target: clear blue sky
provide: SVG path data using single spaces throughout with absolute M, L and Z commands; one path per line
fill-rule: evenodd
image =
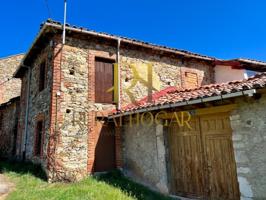
M 157 0 L 68 0 L 68 23 L 86 27 L 95 30 L 129 37 L 177 48 L 226 59 L 238 57 L 244 57 L 262 60 L 266 60 L 266 0 Z M 39 29 L 40 23 L 49 17 L 45 2 L 45 0 L 9 0 L 7 1 L 1 1 L 0 10 L 1 29 L 0 36 L 0 57 L 27 51 L 34 39 Z M 62 21 L 63 15 L 63 0 L 47 0 L 51 11 L 51 18 Z

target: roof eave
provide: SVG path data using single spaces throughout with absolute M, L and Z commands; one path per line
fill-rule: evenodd
M 30 47 L 27 52 L 24 56 L 20 63 L 19 67 L 18 68 L 15 72 L 13 76 L 15 78 L 22 78 L 25 71 L 24 62 L 27 58 L 29 54 L 33 48 L 36 44 L 39 39 L 43 34 L 44 32 L 47 28 L 47 26 L 45 22 L 43 26 L 44 27 L 42 27 L 37 36 Z
M 242 69 L 257 70 L 262 72 L 266 71 L 266 63 L 264 62 L 254 61 L 246 59 L 238 59 L 222 60 L 216 59 L 214 63 L 217 65 L 221 65 L 230 66 L 240 69 Z
M 70 31 L 83 34 L 87 34 L 99 37 L 102 37 L 107 39 L 116 40 L 120 39 L 120 41 L 129 44 L 131 44 L 148 48 L 156 50 L 163 51 L 176 54 L 181 55 L 185 57 L 188 57 L 200 59 L 208 61 L 213 61 L 216 59 L 215 58 L 193 54 L 183 52 L 176 49 L 169 48 L 143 42 L 139 41 L 136 41 L 132 40 L 117 36 L 105 34 L 106 33 L 100 33 L 84 29 L 71 27 L 70 26 L 66 26 L 66 30 L 69 31 Z M 46 26 L 50 26 L 61 30 L 63 25 L 51 23 L 50 22 L 46 22 L 45 24 Z
M 252 96 L 256 93 L 256 89 L 250 89 L 248 90 L 240 91 L 217 96 L 207 97 L 189 100 L 175 103 L 170 103 L 162 105 L 158 105 L 144 108 L 137 109 L 130 111 L 126 111 L 124 112 L 111 115 L 108 117 L 109 119 L 114 118 L 131 115 L 132 114 L 147 112 L 164 109 L 170 108 L 174 108 L 181 107 L 189 105 L 201 104 L 203 103 L 221 100 L 232 98 L 234 98 L 244 96 Z

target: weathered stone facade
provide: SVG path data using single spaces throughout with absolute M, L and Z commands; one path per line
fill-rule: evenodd
M 13 75 L 17 69 L 21 60 L 23 57 L 23 55 L 22 54 L 18 54 L 20 55 L 10 56 L 6 58 L 1 58 L 0 61 L 0 104 L 8 102 L 11 99 L 20 96 L 21 87 L 21 83 L 20 79 L 17 79 L 13 78 Z
M 94 134 L 95 116 L 100 111 L 111 110 L 115 108 L 115 104 L 100 104 L 95 101 L 95 79 L 94 62 L 96 57 L 105 58 L 116 60 L 116 47 L 105 44 L 99 44 L 94 41 L 88 41 L 71 38 L 67 38 L 66 43 L 62 50 L 59 39 L 55 39 L 55 45 L 53 66 L 54 68 L 53 81 L 52 98 L 57 97 L 51 104 L 51 112 L 52 117 L 51 122 L 50 134 L 54 134 L 58 129 L 57 140 L 51 142 L 56 149 L 53 153 L 54 158 L 53 165 L 57 165 L 56 174 L 52 175 L 51 179 L 61 180 L 78 180 L 83 177 L 87 173 L 93 172 L 94 159 L 95 155 L 95 138 Z M 147 74 L 146 66 L 152 64 L 154 71 L 152 74 L 152 80 L 155 86 L 153 91 L 159 90 L 170 85 L 180 85 L 182 88 L 182 77 L 185 71 L 192 71 L 198 74 L 199 84 L 213 83 L 213 73 L 211 65 L 200 61 L 187 60 L 182 62 L 176 59 L 168 58 L 161 58 L 144 51 L 140 52 L 121 48 L 120 64 L 121 68 L 121 84 L 122 106 L 145 97 L 152 86 L 144 82 L 150 79 L 145 76 L 141 78 L 145 81 L 134 84 L 133 73 L 130 67 L 133 63 L 140 72 L 140 74 Z M 52 124 L 56 121 L 56 127 Z M 52 111 L 57 110 L 56 114 Z M 130 88 L 132 84 L 134 87 Z
M 139 123 L 139 125 L 136 121 L 131 124 L 129 122 L 124 125 L 122 134 L 122 138 L 123 143 L 122 148 L 123 162 L 124 164 L 123 169 L 125 174 L 130 177 L 136 181 L 158 190 L 163 193 L 167 193 L 169 192 L 167 176 L 166 159 L 166 147 L 164 133 L 164 127 L 159 124 L 152 124 L 151 126 L 144 124 Z M 147 120 L 147 124 L 149 123 Z
M 256 199 L 254 200 L 266 199 L 266 166 L 266 106 L 266 96 L 264 95 L 259 99 L 255 100 L 254 98 L 238 99 L 237 102 L 238 106 L 236 110 L 232 113 L 231 118 L 231 124 L 233 131 L 233 139 L 234 147 L 237 169 L 239 185 L 242 199 Z
M 14 71 L 16 71 L 23 56 L 22 54 L 16 55 L 0 59 L 0 139 L 1 137 L 0 144 L 0 157 L 12 158 L 15 154 L 17 131 L 18 116 L 19 110 L 19 99 L 21 88 L 21 83 L 20 79 L 13 78 Z
M 230 114 L 231 126 L 233 131 L 232 136 L 237 170 L 237 174 L 241 196 L 241 199 L 246 200 L 250 199 L 258 200 L 265 199 L 266 181 L 266 173 L 265 169 L 266 163 L 266 142 L 265 129 L 266 113 L 265 109 L 266 103 L 266 95 L 262 93 L 262 96 L 258 95 L 255 97 L 242 97 L 236 99 L 232 102 L 238 106 Z M 133 123 L 127 121 L 131 118 L 127 116 L 122 130 L 123 168 L 125 174 L 131 177 L 135 180 L 165 193 L 169 193 L 169 178 L 168 165 L 166 161 L 168 158 L 168 145 L 166 141 L 166 135 L 167 129 L 163 129 L 161 125 L 156 125 L 148 126 L 148 121 L 145 126 L 139 121 L 134 123 L 135 115 L 132 116 Z
M 205 84 L 214 83 L 213 59 L 195 54 L 179 55 L 175 51 L 157 50 L 139 45 L 121 43 L 118 56 L 117 41 L 81 33 L 73 34 L 69 31 L 66 38 L 66 43 L 62 45 L 61 34 L 48 25 L 43 27 L 44 31 L 36 40 L 33 46 L 25 57 L 22 65 L 16 76 L 22 79 L 21 98 L 21 109 L 19 120 L 17 146 L 17 156 L 41 164 L 46 171 L 50 181 L 77 181 L 87 174 L 94 172 L 95 150 L 97 144 L 95 123 L 96 117 L 106 116 L 107 111 L 115 109 L 117 105 L 113 103 L 98 103 L 95 99 L 95 60 L 99 58 L 111 60 L 115 63 L 119 63 L 120 69 L 120 89 L 119 93 L 121 106 L 138 101 L 144 97 L 169 86 L 176 86 L 181 89 L 191 87 L 186 80 L 186 72 L 196 75 L 194 80 L 196 87 Z M 41 155 L 36 156 L 35 151 L 37 132 L 37 125 L 40 120 L 44 122 L 44 129 Z M 116 167 L 122 167 L 120 134 L 115 136 Z M 46 64 L 46 76 L 45 89 L 39 92 L 39 84 L 40 68 L 44 60 Z M 165 191 L 167 190 L 166 186 L 161 186 L 165 183 L 158 182 L 158 187 Z
M 0 106 L 0 154 L 0 158 L 13 158 L 15 157 L 16 149 L 17 127 L 18 123 L 19 103 L 19 97 L 12 99 L 8 102 Z
M 122 96 L 122 104 L 125 105 L 137 101 L 146 96 L 150 96 L 152 92 L 159 91 L 167 87 L 171 86 L 175 86 L 181 89 L 189 87 L 185 82 L 186 81 L 185 72 L 191 72 L 197 74 L 198 78 L 198 86 L 207 84 L 214 83 L 214 76 L 213 67 L 209 64 L 203 61 L 199 61 L 191 59 L 189 60 L 178 59 L 164 56 L 164 57 L 149 52 L 132 50 L 121 49 L 121 68 Z M 135 67 L 137 73 L 134 73 L 132 67 Z M 140 77 L 136 83 L 135 85 L 136 78 Z M 150 72 L 148 66 L 151 66 Z
M 18 134 L 17 147 L 17 155 L 22 159 L 30 160 L 36 163 L 41 163 L 46 170 L 47 164 L 47 150 L 49 138 L 50 122 L 50 105 L 51 95 L 52 73 L 52 65 L 53 53 L 52 48 L 49 44 L 47 47 L 43 49 L 33 62 L 30 69 L 27 70 L 22 78 L 21 100 L 20 102 L 21 110 L 19 118 Z M 44 129 L 43 138 L 42 149 L 41 157 L 35 155 L 35 151 L 36 125 L 39 120 L 44 120 Z M 39 84 L 40 64 L 45 61 L 46 65 L 46 73 L 45 88 L 41 91 L 39 91 Z

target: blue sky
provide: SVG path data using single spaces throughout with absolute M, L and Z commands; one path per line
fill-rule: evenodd
M 266 61 L 266 1 L 262 0 L 155 0 L 98 0 L 94 1 L 88 0 L 68 0 L 68 23 L 86 27 L 95 30 L 129 37 L 163 45 L 225 59 L 240 57 L 252 58 Z M 1 2 L 0 11 L 1 28 L 0 37 L 0 57 L 18 53 L 26 52 L 30 46 L 38 32 L 40 23 L 49 17 L 46 5 L 44 0 L 10 0 Z M 56 20 L 62 21 L 63 17 L 63 0 L 47 0 L 51 13 L 50 17 Z

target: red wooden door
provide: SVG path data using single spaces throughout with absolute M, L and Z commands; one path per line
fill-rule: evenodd
M 116 165 L 115 164 L 115 135 L 114 128 L 111 124 L 105 125 L 102 122 L 98 121 L 96 127 L 96 132 L 97 134 L 95 139 L 96 139 L 95 160 L 94 171 L 96 172 L 100 172 L 109 171 L 115 169 Z

